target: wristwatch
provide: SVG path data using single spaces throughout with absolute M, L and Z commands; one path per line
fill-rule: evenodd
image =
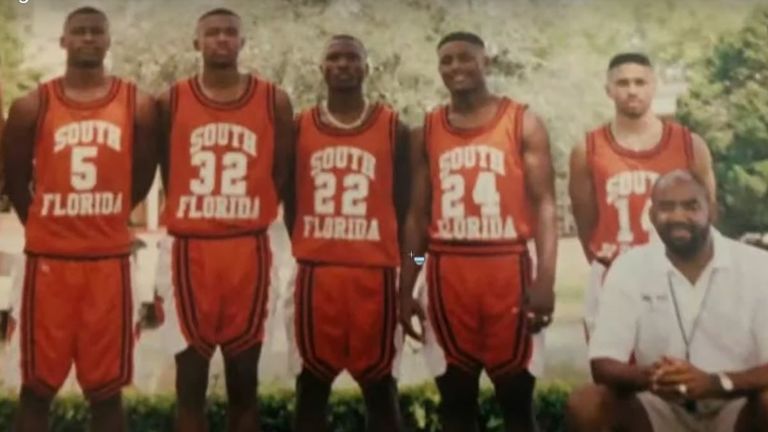
M 720 386 L 726 393 L 731 393 L 734 389 L 734 384 L 730 377 L 726 373 L 722 372 L 717 374 L 718 381 Z

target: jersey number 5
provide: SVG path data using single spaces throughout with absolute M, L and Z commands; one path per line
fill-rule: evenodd
M 211 195 L 215 189 L 218 167 L 221 172 L 220 179 L 220 194 L 230 196 L 243 196 L 246 192 L 246 183 L 244 179 L 246 175 L 248 166 L 247 156 L 239 152 L 227 152 L 222 155 L 221 160 L 220 167 L 217 166 L 216 155 L 210 151 L 202 151 L 192 155 L 191 164 L 199 169 L 198 178 L 190 180 L 190 190 L 197 195 Z
M 97 168 L 94 160 L 97 156 L 98 148 L 90 146 L 79 146 L 71 148 L 71 173 L 70 180 L 72 188 L 78 191 L 85 191 L 93 189 L 97 181 Z

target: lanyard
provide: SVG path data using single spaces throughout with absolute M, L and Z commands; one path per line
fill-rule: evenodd
M 680 333 L 682 337 L 685 347 L 685 360 L 690 362 L 690 347 L 699 325 L 699 320 L 705 309 L 713 282 L 714 276 L 714 269 L 712 269 L 709 274 L 709 280 L 698 312 L 691 328 L 690 335 L 685 331 L 685 327 L 682 319 L 676 294 L 673 286 L 671 273 L 668 274 L 668 286 L 670 294 L 673 300 L 674 309 Z

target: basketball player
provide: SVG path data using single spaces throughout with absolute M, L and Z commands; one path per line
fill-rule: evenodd
M 295 334 L 303 366 L 297 381 L 296 431 L 328 431 L 325 412 L 332 383 L 341 371 L 347 370 L 361 386 L 368 415 L 367 431 L 401 431 L 396 385 L 393 375 L 396 323 L 396 274 L 400 259 L 399 239 L 407 202 L 408 175 L 407 130 L 392 109 L 380 103 L 370 103 L 363 95 L 363 83 L 368 74 L 367 53 L 361 41 L 349 35 L 336 35 L 326 44 L 321 66 L 328 93 L 327 102 L 307 110 L 298 117 L 294 206 L 287 206 L 286 220 L 292 234 L 293 252 L 299 264 L 295 288 Z
M 161 97 L 161 111 L 168 134 L 161 161 L 167 193 L 166 218 L 168 231 L 173 237 L 173 274 L 177 313 L 188 347 L 177 354 L 177 430 L 186 432 L 207 430 L 204 410 L 210 360 L 216 348 L 220 346 L 224 358 L 228 403 L 228 422 L 230 431 L 260 431 L 257 394 L 257 372 L 263 338 L 272 257 L 266 230 L 277 215 L 280 191 L 286 177 L 293 123 L 292 107 L 286 94 L 270 82 L 239 71 L 237 59 L 244 44 L 240 16 L 227 9 L 213 9 L 198 19 L 194 46 L 203 59 L 202 73 L 177 83 Z
M 151 98 L 137 91 L 136 85 L 105 73 L 104 58 L 110 46 L 109 22 L 104 13 L 94 8 L 78 8 L 67 16 L 60 42 L 67 55 L 67 67 L 64 76 L 47 82 L 12 104 L 3 140 L 8 193 L 14 208 L 25 227 L 26 268 L 20 322 L 23 377 L 16 431 L 46 431 L 50 403 L 75 363 L 78 381 L 88 400 L 92 411 L 91 431 L 125 431 L 120 389 L 131 381 L 133 368 L 132 307 L 129 259 L 133 237 L 128 225 L 130 210 L 145 197 L 151 185 L 156 167 L 155 105 Z
M 412 135 L 413 194 L 405 228 L 405 250 L 420 256 L 428 249 L 427 272 L 429 325 L 436 331 L 439 344 L 445 355 L 445 363 L 437 382 L 441 397 L 441 421 L 445 432 L 477 430 L 479 376 L 483 368 L 493 381 L 502 410 L 507 431 L 530 431 L 535 429 L 532 401 L 535 378 L 529 371 L 532 354 L 532 335 L 550 324 L 554 306 L 553 290 L 557 243 L 556 215 L 553 171 L 547 133 L 540 119 L 516 101 L 490 93 L 486 86 L 485 75 L 489 62 L 482 39 L 475 34 L 461 32 L 448 34 L 438 43 L 439 71 L 451 95 L 450 103 L 434 110 L 426 116 L 424 127 Z M 411 323 L 413 316 L 423 317 L 424 313 L 412 294 L 419 267 L 407 259 L 401 268 L 400 321 L 410 336 L 422 339 L 424 334 L 417 334 Z M 527 243 L 530 238 L 536 243 L 537 271 L 533 279 Z
M 586 295 L 585 328 L 588 337 L 592 333 L 598 305 L 598 296 L 604 273 L 616 256 L 634 246 L 647 243 L 652 226 L 648 217 L 651 187 L 660 175 L 676 169 L 691 169 L 709 189 L 711 203 L 715 204 L 715 181 L 708 148 L 701 138 L 676 122 L 660 120 L 651 109 L 656 87 L 656 77 L 648 57 L 637 53 L 625 53 L 614 56 L 610 61 L 607 74 L 606 92 L 615 104 L 615 116 L 611 122 L 588 133 L 585 141 L 575 146 L 571 153 L 569 191 L 579 238 L 587 258 L 592 267 Z

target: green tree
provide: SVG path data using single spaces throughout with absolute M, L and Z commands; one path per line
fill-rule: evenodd
M 40 75 L 37 71 L 30 70 L 22 67 L 24 59 L 24 46 L 21 36 L 16 15 L 19 6 L 14 2 L 2 2 L 0 6 L 0 85 L 3 91 L 3 111 L 5 112 L 13 99 L 25 93 L 34 87 Z
M 735 236 L 748 231 L 768 231 L 768 72 L 768 7 L 763 6 L 754 10 L 741 30 L 733 34 L 723 37 L 715 47 L 711 55 L 698 64 L 693 73 L 689 94 L 679 102 L 679 117 L 704 137 L 713 153 L 721 211 L 720 225 L 723 230 Z

